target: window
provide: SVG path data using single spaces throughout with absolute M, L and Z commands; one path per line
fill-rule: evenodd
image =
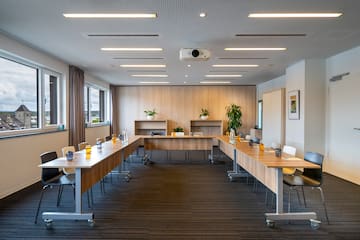
M 106 99 L 107 91 L 100 88 L 96 86 L 90 85 L 86 85 L 84 89 L 84 108 L 85 122 L 89 125 L 104 123 L 106 120 L 106 110 L 106 103 L 105 105 Z
M 258 102 L 258 120 L 257 127 L 258 129 L 262 129 L 263 119 L 263 102 L 264 101 L 260 100 Z
M 20 131 L 35 129 L 55 128 L 61 122 L 60 101 L 60 96 L 61 74 L 48 70 L 29 62 L 15 57 L 0 53 L 0 135 L 11 135 L 16 134 Z

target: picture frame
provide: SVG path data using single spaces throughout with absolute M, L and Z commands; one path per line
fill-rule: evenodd
M 300 92 L 299 90 L 295 90 L 293 91 L 289 91 L 288 94 L 288 116 L 289 120 L 299 120 L 300 118 Z

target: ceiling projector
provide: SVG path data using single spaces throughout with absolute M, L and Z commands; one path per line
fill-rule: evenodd
M 211 54 L 209 50 L 205 49 L 195 48 L 183 48 L 181 49 L 180 50 L 180 60 L 185 60 L 202 61 L 206 61 L 210 58 Z

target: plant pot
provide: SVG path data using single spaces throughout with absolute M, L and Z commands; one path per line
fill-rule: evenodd
M 146 118 L 147 116 L 147 120 L 153 120 L 154 118 L 154 116 L 152 115 L 147 115 Z
M 174 132 L 174 136 L 184 136 L 184 132 Z
M 203 114 L 201 117 L 200 115 L 201 120 L 207 120 L 208 119 L 208 115 L 204 116 Z

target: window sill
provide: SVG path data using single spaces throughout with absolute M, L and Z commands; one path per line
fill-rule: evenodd
M 98 123 L 86 124 L 85 128 L 93 128 L 106 126 L 110 126 L 110 123 L 103 122 L 105 123 Z
M 0 140 L 2 139 L 6 139 L 24 137 L 38 135 L 46 134 L 50 134 L 55 133 L 68 131 L 65 129 L 61 130 L 56 128 L 57 129 L 43 129 L 29 130 L 23 131 L 16 133 L 12 133 L 7 135 L 5 134 L 0 134 Z

